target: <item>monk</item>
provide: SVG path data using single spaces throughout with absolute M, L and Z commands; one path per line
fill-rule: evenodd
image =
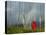
M 32 28 L 33 32 L 36 32 L 37 25 L 36 22 L 36 18 L 34 16 L 34 21 L 32 23 Z

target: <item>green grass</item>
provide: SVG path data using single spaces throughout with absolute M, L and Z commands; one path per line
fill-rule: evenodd
M 18 27 L 18 28 L 14 26 L 10 26 L 12 27 L 7 27 L 7 32 L 8 34 L 15 33 L 26 33 L 33 32 L 33 30 L 29 29 L 24 29 L 24 27 Z M 37 28 L 36 32 L 40 32 L 40 30 L 41 29 Z M 43 27 L 41 32 L 44 32 L 44 28 Z

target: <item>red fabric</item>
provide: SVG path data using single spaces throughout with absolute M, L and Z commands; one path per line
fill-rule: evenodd
M 32 27 L 33 31 L 36 31 L 37 25 L 35 21 L 32 22 Z

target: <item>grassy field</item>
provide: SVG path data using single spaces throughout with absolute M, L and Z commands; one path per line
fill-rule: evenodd
M 9 34 L 13 33 L 11 34 L 16 33 L 32 33 L 34 31 L 31 29 L 24 29 L 24 27 L 20 27 L 10 26 L 11 27 L 7 27 L 7 33 Z M 40 28 L 37 28 L 36 32 L 43 32 L 44 32 L 44 28 L 41 29 L 41 31 L 40 30 Z

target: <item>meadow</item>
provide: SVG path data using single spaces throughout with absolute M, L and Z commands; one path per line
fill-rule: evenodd
M 29 28 L 25 29 L 23 25 L 15 26 L 17 25 L 12 25 L 8 27 L 7 28 L 7 34 L 11 34 L 20 33 L 30 33 L 34 32 L 32 29 L 27 29 Z M 44 26 L 42 26 L 41 31 L 40 30 L 40 28 L 38 26 L 35 32 L 40 32 L 44 32 Z

